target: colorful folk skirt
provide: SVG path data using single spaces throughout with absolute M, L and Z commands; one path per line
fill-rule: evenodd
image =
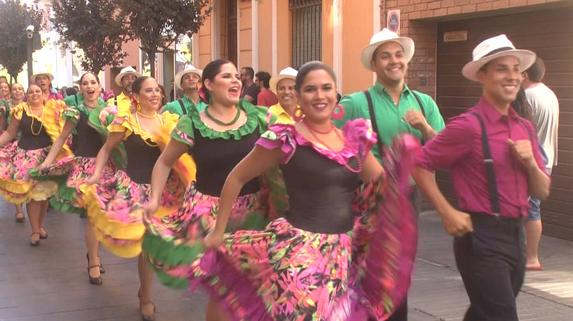
M 56 192 L 58 185 L 54 182 L 40 182 L 29 177 L 29 171 L 36 168 L 43 162 L 49 151 L 50 147 L 31 150 L 25 150 L 18 147 L 18 142 L 14 141 L 5 145 L 0 148 L 0 195 L 4 197 L 8 202 L 15 204 L 22 204 L 32 200 L 39 201 L 46 200 Z
M 386 320 L 403 301 L 410 284 L 417 243 L 417 230 L 415 217 L 408 197 L 410 190 L 408 179 L 416 144 L 395 145 L 396 150 L 387 152 L 384 164 L 386 175 L 378 180 L 363 186 L 358 190 L 353 206 L 357 216 L 353 229 L 345 234 L 325 234 L 302 230 L 291 225 L 286 218 L 279 218 L 270 223 L 264 231 L 237 231 L 226 235 L 223 244 L 215 249 L 210 249 L 200 258 L 194 261 L 191 268 L 182 266 L 167 271 L 169 277 L 181 279 L 189 278 L 190 289 L 204 288 L 226 312 L 230 320 L 237 321 L 258 320 L 279 321 L 365 321 L 372 317 L 377 320 Z
M 163 217 L 154 217 L 151 221 L 146 221 L 147 229 L 143 243 L 143 251 L 156 270 L 159 278 L 165 285 L 176 288 L 184 288 L 188 286 L 188 278 L 172 276 L 169 271 L 179 269 L 190 269 L 192 263 L 202 256 L 204 249 L 202 239 L 215 227 L 219 198 L 201 193 L 192 185 L 185 193 L 184 201 L 178 211 Z M 240 229 L 262 230 L 268 221 L 265 216 L 266 212 L 260 204 L 258 193 L 239 196 L 233 206 L 228 226 L 229 231 Z
M 130 179 L 126 172 L 119 169 L 111 179 L 90 186 L 82 185 L 81 187 L 87 207 L 88 217 L 94 227 L 98 240 L 110 251 L 117 256 L 129 258 L 141 254 L 141 246 L 145 229 L 143 218 L 143 209 L 149 198 L 150 184 L 139 184 Z M 183 201 L 185 186 L 178 176 L 172 173 L 168 178 L 166 186 L 162 195 L 159 209 L 155 215 L 160 217 L 176 211 Z
M 92 176 L 95 170 L 95 163 L 96 159 L 92 157 L 68 156 L 39 171 L 37 170 L 30 171 L 30 175 L 34 178 L 41 181 L 52 180 L 58 182 L 58 191 L 50 199 L 50 205 L 55 209 L 62 213 L 67 213 L 80 214 L 85 213 L 85 203 L 84 196 L 80 189 L 80 187 L 86 180 Z M 104 168 L 101 181 L 105 181 L 113 177 L 115 169 L 111 162 Z

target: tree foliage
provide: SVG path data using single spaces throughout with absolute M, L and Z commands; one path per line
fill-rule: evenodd
M 0 63 L 5 67 L 12 78 L 17 82 L 17 76 L 22 70 L 23 66 L 27 61 L 27 49 L 28 41 L 26 29 L 29 24 L 34 25 L 36 34 L 40 30 L 41 20 L 41 14 L 37 9 L 24 6 L 17 0 L 0 1 Z
M 172 43 L 177 40 L 179 36 L 186 34 L 190 35 L 198 32 L 205 19 L 211 12 L 210 0 L 171 0 L 167 1 L 147 0 L 116 0 L 123 13 L 127 15 L 129 20 L 129 31 L 132 38 L 139 39 L 141 43 L 141 49 L 147 54 L 151 67 L 151 75 L 155 76 L 155 66 L 154 62 L 157 53 L 169 48 Z
M 62 45 L 69 48 L 71 40 L 75 42 L 84 52 L 81 62 L 82 68 L 96 73 L 104 69 L 105 65 L 120 66 L 126 54 L 122 49 L 122 44 L 128 39 L 127 24 L 127 17 L 119 8 L 115 0 L 100 0 L 96 1 L 82 0 L 60 0 L 54 2 L 53 6 L 55 14 L 53 21 L 55 28 L 65 41 Z

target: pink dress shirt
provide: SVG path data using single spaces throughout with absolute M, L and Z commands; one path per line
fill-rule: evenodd
M 439 169 L 449 169 L 451 175 L 455 192 L 460 210 L 471 212 L 480 212 L 492 214 L 482 149 L 481 130 L 478 119 L 470 113 L 477 112 L 483 117 L 489 140 L 490 148 L 494 164 L 496 180 L 502 216 L 514 218 L 526 217 L 528 210 L 528 175 L 525 169 L 513 155 L 510 146 L 507 142 L 508 139 L 517 140 L 532 139 L 533 154 L 539 168 L 544 169 L 544 164 L 533 125 L 528 121 L 521 117 L 511 108 L 507 116 L 500 113 L 488 102 L 482 97 L 478 103 L 467 112 L 451 119 L 442 132 L 427 143 L 418 156 L 416 161 L 417 165 L 431 171 Z

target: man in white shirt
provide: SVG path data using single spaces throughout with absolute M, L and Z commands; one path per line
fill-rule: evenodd
M 545 74 L 545 66 L 541 58 L 537 57 L 535 63 L 523 73 L 524 77 L 523 85 L 527 99 L 531 107 L 531 121 L 535 125 L 540 145 L 547 156 L 546 171 L 550 174 L 553 166 L 557 165 L 558 153 L 558 139 L 559 105 L 558 100 L 554 92 L 543 83 L 541 82 Z M 526 245 L 527 258 L 526 269 L 533 271 L 542 269 L 538 254 L 538 249 L 542 231 L 542 227 L 540 211 L 540 200 L 531 196 L 529 214 L 526 223 Z

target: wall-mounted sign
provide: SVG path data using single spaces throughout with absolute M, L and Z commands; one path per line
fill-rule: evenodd
M 466 30 L 463 30 L 459 31 L 455 31 L 445 32 L 443 36 L 443 42 L 447 43 L 448 42 L 454 42 L 467 41 L 468 39 L 468 31 Z
M 387 18 L 386 20 L 387 24 L 386 27 L 390 30 L 398 34 L 399 34 L 400 28 L 400 10 L 398 9 L 394 9 L 392 10 L 388 10 L 387 14 Z

